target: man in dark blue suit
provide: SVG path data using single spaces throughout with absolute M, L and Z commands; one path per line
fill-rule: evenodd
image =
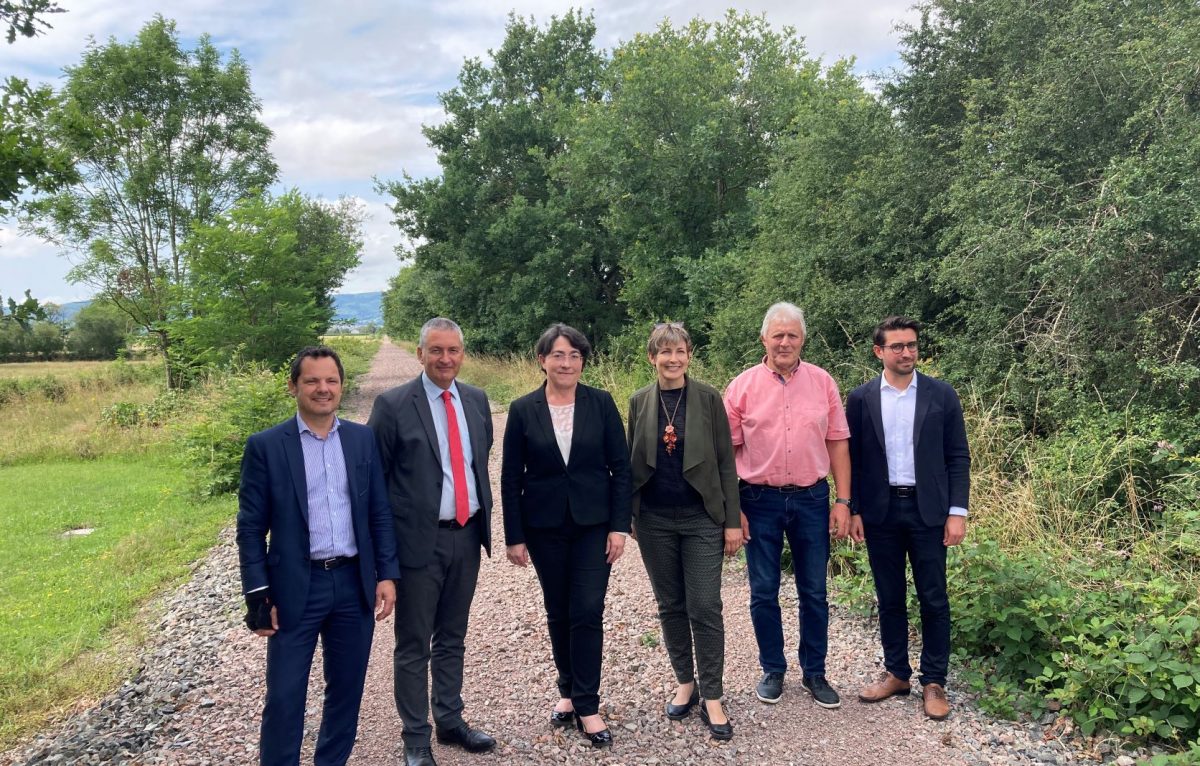
M 299 762 L 308 679 L 318 635 L 323 645 L 325 684 L 323 715 L 314 758 L 316 766 L 340 766 L 348 761 L 354 742 L 375 620 L 385 619 L 394 609 L 399 573 L 394 525 L 374 436 L 367 427 L 337 419 L 345 373 L 336 352 L 324 346 L 302 349 L 292 364 L 288 389 L 297 402 L 297 417 L 249 437 L 243 456 L 237 522 L 237 541 L 248 628 L 268 638 L 266 693 L 260 736 L 260 763 L 266 766 L 290 766 Z
M 885 670 L 879 681 L 864 688 L 858 698 L 867 703 L 910 692 L 911 670 L 908 653 L 906 558 L 911 562 L 922 618 L 921 683 L 925 715 L 939 721 L 950 713 L 945 687 L 950 647 L 950 612 L 946 584 L 946 550 L 962 542 L 965 535 L 969 490 L 970 458 L 961 403 L 950 385 L 916 372 L 920 324 L 908 317 L 891 316 L 875 328 L 873 350 L 884 366 L 883 374 L 853 390 L 847 400 L 854 499 L 851 523 L 851 538 L 866 542 L 877 594 Z

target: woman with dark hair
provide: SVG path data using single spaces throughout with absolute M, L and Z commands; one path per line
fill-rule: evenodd
M 612 736 L 599 712 L 599 690 L 602 653 L 604 602 L 611 566 L 622 554 L 631 519 L 629 458 L 621 419 L 610 393 L 578 382 L 592 348 L 583 333 L 562 323 L 545 330 L 534 350 L 547 379 L 542 387 L 511 403 L 504 438 L 501 489 L 508 560 L 522 568 L 532 561 L 542 588 L 560 698 L 550 716 L 551 725 L 568 726 L 573 722 L 595 747 L 611 746 Z
M 715 740 L 731 740 L 734 731 L 720 701 L 723 694 L 724 640 L 721 592 L 722 553 L 732 557 L 743 543 L 738 485 L 729 425 L 719 391 L 687 376 L 692 352 L 691 337 L 681 323 L 657 324 L 648 339 L 648 358 L 656 373 L 656 381 L 634 393 L 630 401 L 628 431 L 634 487 L 633 505 L 639 548 L 656 598 L 665 645 L 679 687 L 664 709 L 668 718 L 680 721 L 698 704 L 701 719 Z

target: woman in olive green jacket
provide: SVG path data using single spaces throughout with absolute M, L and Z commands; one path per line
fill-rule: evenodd
M 738 486 L 729 426 L 721 396 L 714 388 L 686 377 L 692 354 L 691 337 L 680 323 L 657 324 L 648 341 L 648 357 L 657 374 L 656 382 L 636 392 L 630 400 L 628 427 L 633 478 L 634 533 L 656 598 L 666 648 L 679 685 L 665 712 L 673 720 L 683 719 L 700 703 L 700 716 L 714 738 L 730 740 L 733 728 L 721 705 L 724 658 L 724 635 L 720 589 L 722 554 L 733 556 L 742 543 Z

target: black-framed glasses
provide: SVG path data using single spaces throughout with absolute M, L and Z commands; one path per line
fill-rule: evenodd
M 916 341 L 912 341 L 905 343 L 894 343 L 881 347 L 884 348 L 895 354 L 903 353 L 903 351 L 916 352 L 920 344 Z

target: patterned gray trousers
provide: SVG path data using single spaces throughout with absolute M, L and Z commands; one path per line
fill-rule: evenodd
M 664 641 L 677 681 L 682 684 L 698 679 L 700 694 L 706 699 L 719 700 L 723 694 L 724 640 L 721 593 L 721 575 L 724 541 L 723 529 L 713 521 L 701 505 L 691 507 L 660 509 L 642 507 L 636 523 L 637 542 L 658 606 Z

